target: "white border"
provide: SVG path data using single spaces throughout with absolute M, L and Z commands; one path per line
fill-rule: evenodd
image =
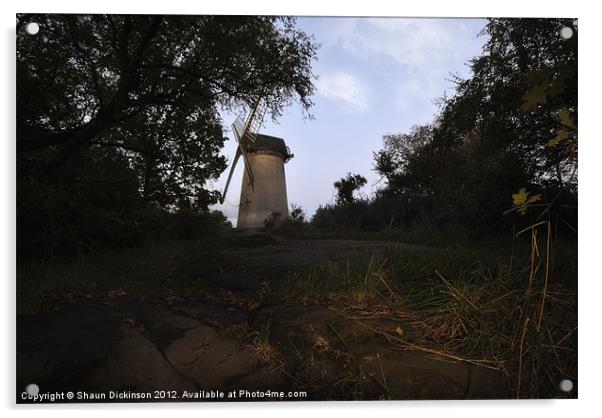
M 372 0 L 359 3 L 310 0 L 292 3 L 281 1 L 240 0 L 224 2 L 176 1 L 127 3 L 122 0 L 105 0 L 98 2 L 30 0 L 11 4 L 2 3 L 2 61 L 1 70 L 0 126 L 4 134 L 1 139 L 2 171 L 2 245 L 1 258 L 5 273 L 2 277 L 4 303 L 2 307 L 4 330 L 1 347 L 3 367 L 0 382 L 0 397 L 8 415 L 29 415 L 35 413 L 47 416 L 78 416 L 84 413 L 90 416 L 126 416 L 139 409 L 146 416 L 192 416 L 220 414 L 243 416 L 286 416 L 299 417 L 318 413 L 364 417 L 374 409 L 376 413 L 410 417 L 430 415 L 457 417 L 475 416 L 500 417 L 522 413 L 549 417 L 588 416 L 588 412 L 602 409 L 596 401 L 600 384 L 600 357 L 596 353 L 602 347 L 599 306 L 602 293 L 598 250 L 600 238 L 599 199 L 596 191 L 600 190 L 601 167 L 599 112 L 601 96 L 599 74 L 602 68 L 599 55 L 600 27 L 601 17 L 592 2 L 507 0 L 495 2 L 461 0 L 439 1 L 424 0 L 400 2 Z M 579 31 L 580 178 L 579 307 L 579 401 L 516 401 L 354 402 L 316 402 L 265 404 L 177 404 L 78 406 L 14 407 L 14 349 L 15 205 L 15 110 L 15 60 L 14 29 L 16 12 L 211 14 L 281 14 L 304 15 L 373 16 L 536 17 L 579 17 Z

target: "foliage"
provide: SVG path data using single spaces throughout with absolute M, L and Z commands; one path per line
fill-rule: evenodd
M 354 193 L 364 186 L 367 182 L 366 178 L 359 174 L 355 174 L 347 173 L 346 177 L 342 178 L 334 183 L 334 186 L 337 191 L 337 204 L 341 205 L 345 205 L 353 203 L 355 199 Z
M 17 209 L 17 249 L 19 257 L 41 257 L 50 259 L 56 256 L 73 255 L 100 250 L 110 247 L 115 249 L 140 245 L 147 241 L 163 239 L 194 239 L 223 236 L 232 227 L 220 212 L 207 212 L 185 207 L 173 213 L 147 204 L 139 194 L 136 179 L 126 159 L 106 153 L 101 149 L 93 149 L 65 163 L 58 172 L 64 180 L 60 182 L 50 182 L 31 177 L 18 180 Z
M 289 237 L 302 238 L 311 233 L 309 224 L 305 218 L 305 213 L 302 207 L 299 205 L 292 203 L 288 218 L 284 219 L 276 218 L 269 216 L 265 222 L 265 231 L 273 235 Z
M 395 214 L 391 216 L 392 225 L 398 225 L 412 213 L 438 223 L 461 223 L 484 232 L 498 229 L 505 230 L 518 220 L 504 214 L 512 204 L 518 214 L 526 214 L 528 206 L 545 205 L 551 218 L 561 217 L 564 231 L 573 230 L 576 215 L 577 63 L 576 23 L 569 19 L 491 19 L 484 31 L 489 37 L 482 55 L 471 60 L 472 76 L 464 80 L 457 78 L 455 95 L 441 99 L 441 111 L 433 124 L 414 127 L 408 133 L 385 135 L 383 149 L 374 154 L 375 169 L 387 183 L 379 193 L 396 201 Z M 565 40 L 558 35 L 564 25 L 573 28 L 575 36 Z M 528 223 L 535 215 L 520 221 Z
M 206 181 L 217 178 L 225 168 L 225 159 L 219 153 L 224 141 L 218 110 L 225 108 L 236 111 L 264 96 L 274 119 L 292 100 L 298 100 L 307 112 L 312 103 L 310 97 L 314 90 L 311 66 L 317 47 L 312 38 L 296 28 L 294 18 L 263 16 L 183 16 L 18 14 L 17 19 L 17 164 L 19 216 L 29 210 L 28 220 L 19 220 L 22 226 L 30 222 L 42 223 L 37 230 L 56 230 L 57 222 L 67 228 L 59 240 L 71 241 L 72 247 L 91 240 L 101 241 L 115 232 L 110 225 L 128 225 L 118 230 L 136 241 L 145 233 L 139 225 L 149 207 L 173 212 L 180 210 L 204 211 L 219 199 L 219 192 L 207 190 Z M 84 190 L 84 183 L 74 186 L 73 171 L 79 179 L 94 177 L 94 191 Z M 33 37 L 24 31 L 24 25 L 33 20 L 40 24 L 40 32 Z M 26 244 L 32 249 L 44 246 L 32 235 L 25 234 L 21 241 L 34 240 Z M 108 226 L 106 231 L 87 229 L 86 221 Z M 78 212 L 78 217 L 58 219 L 70 210 Z M 120 195 L 118 201 L 111 198 L 113 186 Z M 100 208 L 112 221 L 101 221 Z M 53 207 L 38 204 L 41 199 L 47 199 Z M 115 187 L 115 175 L 121 179 Z M 37 207 L 47 212 L 37 214 Z
M 541 195 L 529 196 L 530 192 L 527 192 L 525 188 L 521 188 L 518 193 L 512 194 L 513 202 L 512 201 L 514 208 L 511 210 L 516 210 L 523 215 L 525 215 L 529 206 L 541 200 Z
M 291 205 L 290 217 L 289 215 L 291 221 L 295 223 L 303 223 L 305 222 L 305 218 L 306 216 L 304 211 L 301 206 L 293 203 Z

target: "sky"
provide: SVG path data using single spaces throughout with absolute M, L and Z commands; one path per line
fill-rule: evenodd
M 287 108 L 277 122 L 266 121 L 261 133 L 284 138 L 294 156 L 285 166 L 289 207 L 293 204 L 300 205 L 309 219 L 320 205 L 334 203 L 335 197 L 334 182 L 350 172 L 363 175 L 369 182 L 359 192 L 368 197 L 384 184 L 373 170 L 373 152 L 381 150 L 383 134 L 407 132 L 413 126 L 432 122 L 439 109 L 434 100 L 453 93 L 452 74 L 466 78 L 471 74 L 467 62 L 481 53 L 486 36 L 478 36 L 487 21 L 480 19 L 299 17 L 296 25 L 306 33 L 313 34 L 320 47 L 312 70 L 318 77 L 311 111 L 313 119 L 305 119 L 298 103 Z M 236 225 L 243 165 L 240 161 L 237 167 L 225 203 L 211 207 L 222 211 Z M 237 148 L 232 132 L 226 132 L 229 139 L 221 152 L 231 161 Z M 215 181 L 208 186 L 223 191 L 229 168 Z M 221 117 L 228 130 L 235 116 L 224 113 Z

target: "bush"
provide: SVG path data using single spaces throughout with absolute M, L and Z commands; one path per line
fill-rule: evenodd
M 110 248 L 115 249 L 140 245 L 147 241 L 155 241 L 165 239 L 209 239 L 226 236 L 233 227 L 220 211 L 206 212 L 184 208 L 172 213 L 163 209 L 146 205 L 136 192 L 137 185 L 120 184 L 118 188 L 103 182 L 90 187 L 84 183 L 58 184 L 29 180 L 18 182 L 17 207 L 17 257 L 32 257 L 51 258 L 55 256 L 72 256 Z

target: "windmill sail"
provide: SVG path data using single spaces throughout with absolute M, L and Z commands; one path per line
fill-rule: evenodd
M 251 188 L 254 189 L 254 176 L 250 162 L 247 153 L 248 146 L 256 141 L 257 133 L 261 127 L 267 108 L 267 104 L 263 100 L 259 100 L 252 109 L 245 121 L 238 117 L 231 126 L 234 133 L 238 146 L 236 152 L 220 202 L 223 203 L 235 168 L 240 156 L 243 157 L 245 167 Z
M 240 147 L 237 147 L 237 148 L 234 159 L 230 168 L 230 169 L 225 187 L 220 200 L 220 203 L 223 203 L 229 187 L 236 165 L 241 155 Z

